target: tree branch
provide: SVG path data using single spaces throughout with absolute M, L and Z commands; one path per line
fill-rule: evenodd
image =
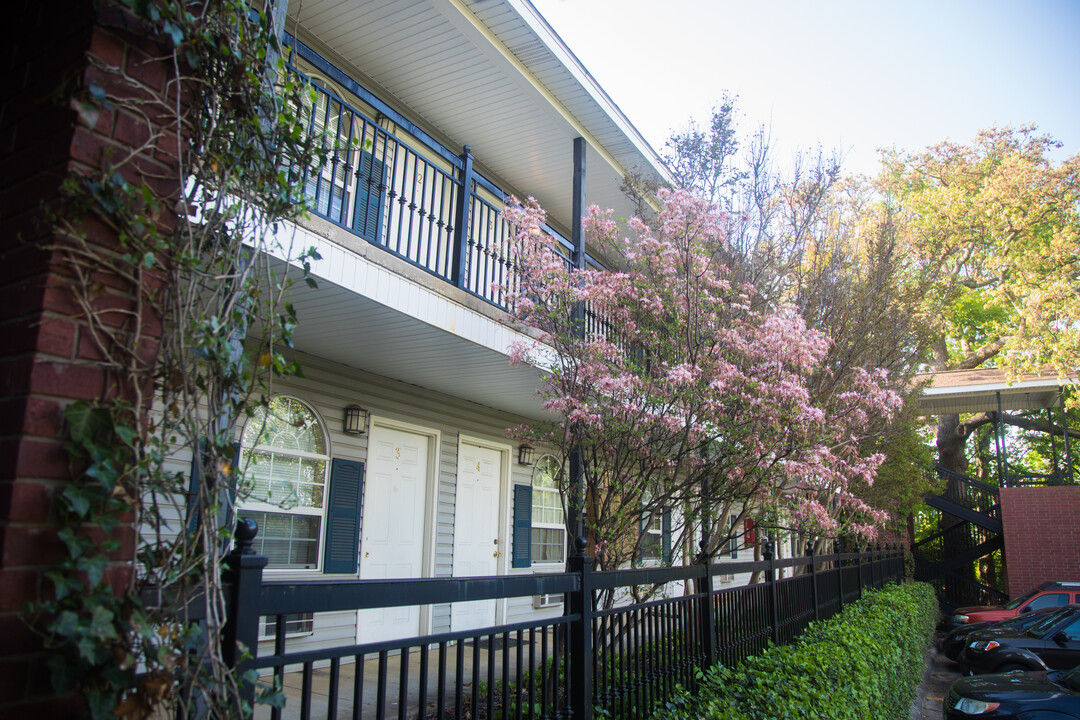
M 975 430 L 984 425 L 994 422 L 995 412 L 983 412 L 974 415 L 959 423 L 955 432 L 960 437 L 967 437 Z
M 976 368 L 987 360 L 995 356 L 1004 346 L 1006 342 L 1006 338 L 998 338 L 998 339 L 981 347 L 968 355 L 959 363 L 956 369 L 965 370 Z
M 1046 421 L 1003 413 L 1001 421 L 1007 424 L 1025 429 L 1064 437 L 1066 428 L 1055 426 Z M 1068 428 L 1067 430 L 1070 438 L 1080 439 L 1080 429 Z

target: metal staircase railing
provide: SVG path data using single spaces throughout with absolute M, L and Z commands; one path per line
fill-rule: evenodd
M 946 490 L 941 494 L 927 494 L 924 499 L 927 504 L 948 516 L 956 518 L 955 522 L 915 544 L 912 549 L 915 560 L 915 574 L 917 579 L 929 582 L 935 586 L 943 605 L 954 607 L 969 604 L 986 604 L 998 602 L 1006 598 L 1004 593 L 961 573 L 962 569 L 1004 547 L 998 488 L 957 472 L 939 466 L 934 469 L 939 476 L 947 481 Z

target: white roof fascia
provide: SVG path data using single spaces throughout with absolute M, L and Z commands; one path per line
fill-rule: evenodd
M 1011 383 L 995 383 L 937 388 L 927 388 L 922 391 L 925 396 L 971 395 L 972 394 L 998 392 L 1011 392 L 1034 389 L 1050 389 L 1059 387 L 1063 385 L 1076 384 L 1077 378 L 1069 378 L 1065 379 L 1044 379 L 1025 381 L 1018 381 Z
M 675 181 L 669 169 L 657 153 L 596 80 L 534 6 L 527 0 L 504 0 L 507 4 L 513 7 L 565 69 L 571 73 L 582 88 L 586 90 L 597 104 L 603 108 L 610 119 L 616 123 L 625 136 L 633 142 L 641 154 L 651 159 L 655 170 L 668 182 Z
M 588 94 L 640 153 L 665 180 L 673 181 L 670 172 L 654 150 L 602 89 L 531 4 L 517 0 L 499 0 L 505 5 L 513 9 L 528 29 L 540 40 L 559 63 Z M 502 60 L 515 66 L 518 72 L 589 144 L 608 163 L 621 174 L 632 169 L 619 162 L 572 114 L 518 57 L 509 51 L 492 31 L 474 15 L 462 0 L 432 0 L 433 4 L 462 32 L 468 31 L 467 25 L 487 42 L 482 43 L 474 36 L 474 45 L 490 54 L 495 52 Z

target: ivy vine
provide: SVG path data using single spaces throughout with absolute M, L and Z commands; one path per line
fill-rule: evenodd
M 97 22 L 116 35 L 140 43 L 151 37 L 159 53 L 153 61 L 171 69 L 163 88 L 153 87 L 124 69 L 89 56 L 96 80 L 70 90 L 65 100 L 91 129 L 105 113 L 134 119 L 149 135 L 139 146 L 103 156 L 98 169 L 72 171 L 51 214 L 81 333 L 95 351 L 86 362 L 105 371 L 109 388 L 97 401 L 72 403 L 63 414 L 71 480 L 57 497 L 59 536 L 67 553 L 46 574 L 52 593 L 26 610 L 27 620 L 45 636 L 55 690 L 82 693 L 90 716 L 141 719 L 167 710 L 181 716 L 244 717 L 253 710 L 240 700 L 239 685 L 255 678 L 234 678 L 222 659 L 220 632 L 226 616 L 221 584 L 223 556 L 236 517 L 232 509 L 243 474 L 235 462 L 236 427 L 270 396 L 275 379 L 301 372 L 287 354 L 298 318 L 286 295 L 295 278 L 306 279 L 315 250 L 291 248 L 286 222 L 305 213 L 301 179 L 335 149 L 308 134 L 303 107 L 310 106 L 310 88 L 286 68 L 273 11 L 285 6 L 234 0 L 100 0 Z M 201 479 L 193 497 L 180 457 L 193 456 Z M 110 249 L 97 242 L 88 228 L 104 226 L 117 241 Z M 135 564 L 123 555 L 125 534 L 137 533 Z M 260 693 L 260 701 L 280 704 L 281 696 L 272 689 Z

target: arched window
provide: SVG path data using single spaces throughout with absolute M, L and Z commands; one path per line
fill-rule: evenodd
M 565 554 L 566 542 L 565 513 L 558 481 L 561 470 L 555 457 L 546 454 L 534 466 L 532 486 L 532 511 L 531 552 L 533 564 L 561 564 L 565 562 Z
M 266 408 L 259 408 L 245 426 L 242 441 L 241 467 L 246 469 L 246 495 L 240 505 L 239 517 L 254 518 L 259 528 L 254 550 L 269 559 L 271 568 L 317 568 L 320 560 L 328 463 L 329 459 L 326 436 L 316 413 L 301 401 L 291 397 L 279 396 L 272 399 Z

